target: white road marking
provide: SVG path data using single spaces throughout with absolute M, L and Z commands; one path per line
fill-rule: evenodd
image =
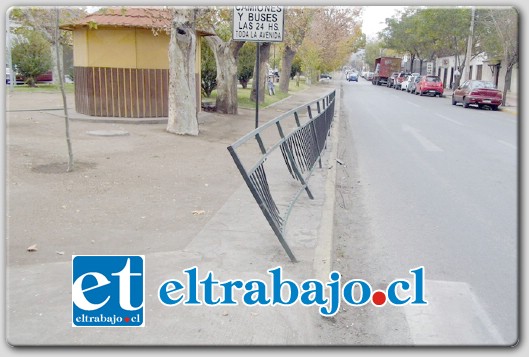
M 402 124 L 402 129 L 404 132 L 408 132 L 423 146 L 426 151 L 435 152 L 442 152 L 443 150 L 438 146 L 421 134 L 420 134 L 419 130 L 410 126 L 406 124 Z
M 421 106 L 415 103 L 408 101 L 407 102 L 407 103 L 416 107 L 421 107 Z
M 506 146 L 515 150 L 517 150 L 517 147 L 514 145 L 505 141 L 501 140 L 496 140 L 500 143 Z
M 450 118 L 441 114 L 435 113 L 435 115 L 443 119 L 458 125 L 462 126 L 466 126 L 466 125 L 456 120 Z
M 425 280 L 425 300 L 429 303 L 423 306 L 413 305 L 404 305 L 404 310 L 414 344 L 419 345 L 450 345 L 454 346 L 471 345 L 502 346 L 506 343 L 495 324 L 491 320 L 489 316 L 467 283 L 445 281 Z
M 509 118 L 505 116 L 500 117 L 498 116 L 491 116 L 492 119 L 496 121 L 502 122 L 502 123 L 506 122 L 512 124 L 516 124 L 519 122 L 515 119 Z

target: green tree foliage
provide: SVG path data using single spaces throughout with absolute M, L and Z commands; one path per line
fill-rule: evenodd
M 375 59 L 381 56 L 384 46 L 383 42 L 381 41 L 371 41 L 366 44 L 365 49 L 365 61 L 368 66 L 370 71 L 374 71 L 374 67 Z
M 33 87 L 36 86 L 36 77 L 50 70 L 52 66 L 52 57 L 50 43 L 38 32 L 33 31 L 28 33 L 26 39 L 21 40 L 15 44 L 12 50 L 13 63 L 17 68 L 19 73 L 25 77 L 28 85 Z
M 303 46 L 300 48 L 299 53 L 300 58 L 302 58 L 302 63 L 301 67 L 302 71 L 305 75 L 305 77 L 309 80 L 309 84 L 313 81 L 317 81 L 318 74 L 317 71 L 323 67 L 322 62 L 322 58 L 320 49 L 316 43 L 308 38 L 304 42 Z
M 386 18 L 386 27 L 381 33 L 381 38 L 384 47 L 392 49 L 401 54 L 409 54 L 411 58 L 412 65 L 415 59 L 415 58 L 424 59 L 425 53 L 423 52 L 428 52 L 426 47 L 431 43 L 431 39 L 424 34 L 419 22 L 419 17 L 413 8 L 408 8 L 402 13 L 391 18 Z
M 302 61 L 300 57 L 299 56 L 295 56 L 292 63 L 290 74 L 290 79 L 294 79 L 295 76 L 299 73 L 301 73 L 301 67 Z
M 477 19 L 478 27 L 486 35 L 481 37 L 480 45 L 492 62 L 500 63 L 505 70 L 505 81 L 503 93 L 505 105 L 507 98 L 507 91 L 510 87 L 512 72 L 513 67 L 519 62 L 519 48 L 518 39 L 519 17 L 515 8 L 493 8 L 489 9 L 483 9 L 478 11 Z
M 281 52 L 281 70 L 279 88 L 280 91 L 287 93 L 289 89 L 290 80 L 289 79 L 292 75 L 293 62 L 299 49 L 303 42 L 310 28 L 311 23 L 316 10 L 312 8 L 287 7 L 285 11 L 285 26 L 284 41 L 280 44 Z M 297 71 L 300 72 L 300 64 Z
M 55 58 L 57 52 L 54 46 L 59 46 L 59 55 L 62 56 L 66 53 L 71 53 L 73 44 L 72 31 L 59 31 L 60 36 L 59 41 L 55 41 L 55 25 L 56 21 L 53 7 L 37 6 L 31 7 L 14 7 L 10 9 L 9 14 L 10 20 L 17 25 L 12 26 L 10 30 L 18 36 L 27 37 L 32 32 L 37 31 L 46 39 L 53 48 L 51 49 L 52 57 L 52 63 L 53 81 L 58 80 L 58 73 L 57 62 Z M 79 18 L 86 16 L 86 11 L 81 7 L 73 6 L 75 7 L 61 7 L 59 23 L 60 25 L 72 22 Z M 64 67 L 63 73 L 73 74 L 73 62 L 61 59 Z
M 404 12 L 386 20 L 386 28 L 382 31 L 381 36 L 385 46 L 403 54 L 408 53 L 412 58 L 417 58 L 421 60 L 432 60 L 436 57 L 455 56 L 457 69 L 461 72 L 467 60 L 466 55 L 466 47 L 470 32 L 471 14 L 471 8 L 451 7 L 436 7 L 434 8 L 408 8 Z M 476 55 L 476 46 L 472 52 Z
M 310 63 L 304 63 L 303 67 L 309 69 L 312 65 L 317 64 L 314 70 L 323 72 L 332 71 L 346 63 L 350 55 L 358 49 L 354 47 L 363 44 L 362 37 L 360 16 L 362 9 L 358 7 L 342 7 L 330 6 L 319 8 L 312 17 L 311 26 L 302 46 L 302 51 L 310 56 Z M 318 61 L 314 56 L 319 56 Z M 305 57 L 301 56 L 305 61 Z
M 213 90 L 217 87 L 217 83 L 216 79 L 217 75 L 217 72 L 214 54 L 210 48 L 206 43 L 204 39 L 201 39 L 201 64 L 202 62 L 201 71 L 201 90 L 203 95 L 209 98 Z
M 50 44 L 54 42 L 55 22 L 53 9 L 51 7 L 37 6 L 33 7 L 13 7 L 10 12 L 10 17 L 12 21 L 16 22 L 19 26 L 12 28 L 13 32 L 26 36 L 29 32 L 36 31 L 40 32 Z M 60 13 L 60 25 L 72 22 L 87 15 L 86 11 L 81 7 L 62 7 Z M 72 31 L 60 31 L 60 43 L 63 45 L 72 45 Z
M 427 49 L 432 58 L 434 54 L 440 57 L 448 55 L 458 55 L 466 53 L 467 42 L 469 35 L 471 19 L 471 8 L 451 8 L 431 8 L 418 10 L 416 15 L 420 18 L 416 23 L 420 35 L 425 37 L 428 41 L 429 45 Z M 462 60 L 461 68 L 464 66 L 464 60 Z
M 246 42 L 242 47 L 239 52 L 238 56 L 237 77 L 242 87 L 246 89 L 250 78 L 252 78 L 254 70 L 256 57 L 256 46 L 254 43 Z

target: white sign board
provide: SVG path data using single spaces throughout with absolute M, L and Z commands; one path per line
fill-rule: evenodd
M 432 62 L 428 62 L 427 65 L 427 73 L 428 75 L 432 75 L 433 73 L 433 64 Z
M 233 29 L 232 38 L 236 41 L 265 42 L 283 42 L 284 18 L 284 10 L 283 6 L 234 6 L 233 15 Z

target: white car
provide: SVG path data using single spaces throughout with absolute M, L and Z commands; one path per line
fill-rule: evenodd
M 10 84 L 10 68 L 6 67 L 6 84 Z
M 414 78 L 414 76 L 412 75 L 408 75 L 405 80 L 401 83 L 400 89 L 404 91 L 409 91 L 408 89 L 409 85 Z
M 417 83 L 417 79 L 421 77 L 419 76 L 421 75 L 417 74 L 418 75 L 412 74 L 411 78 L 408 79 L 408 82 L 406 90 L 409 93 L 414 93 L 415 91 L 415 87 Z

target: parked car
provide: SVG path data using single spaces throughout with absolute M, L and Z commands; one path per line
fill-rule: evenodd
M 41 83 L 52 82 L 53 78 L 52 75 L 52 71 L 48 71 L 45 73 L 41 74 L 37 76 L 35 80 L 37 83 Z M 27 78 L 22 75 L 17 73 L 16 76 L 16 80 L 15 84 L 19 85 L 24 84 L 26 83 L 26 79 Z M 6 84 L 10 84 L 10 82 L 11 78 L 10 69 L 6 67 Z
M 468 80 L 454 90 L 452 97 L 452 105 L 457 105 L 460 101 L 465 109 L 472 105 L 476 105 L 480 108 L 489 107 L 493 110 L 497 110 L 502 103 L 503 99 L 503 93 L 497 89 L 493 82 L 478 80 Z
M 399 75 L 399 72 L 393 72 L 391 76 L 389 77 L 388 78 L 387 83 L 387 87 L 392 88 L 395 82 L 396 77 Z
M 332 76 L 329 74 L 325 73 L 320 75 L 320 80 L 323 79 L 330 79 L 328 80 L 332 79 Z
M 350 72 L 347 76 L 347 81 L 354 81 L 358 82 L 358 73 L 356 72 Z
M 10 84 L 10 69 L 6 67 L 6 84 Z
M 408 89 L 410 82 L 413 78 L 413 76 L 412 75 L 408 75 L 405 80 L 401 83 L 400 89 L 404 91 L 408 91 Z
M 406 90 L 409 93 L 415 93 L 416 85 L 420 79 L 421 76 L 419 75 L 413 75 L 411 76 L 410 76 Z
M 393 88 L 399 90 L 400 90 L 402 86 L 402 82 L 406 80 L 409 75 L 412 73 L 400 72 L 395 78 L 393 85 Z
M 426 75 L 419 78 L 421 78 L 417 84 L 416 83 L 416 88 L 415 93 L 421 96 L 425 94 L 433 95 L 434 96 L 439 95 L 440 98 L 443 94 L 444 90 L 443 84 L 441 80 L 438 76 L 429 75 Z
M 51 82 L 53 81 L 53 77 L 51 69 L 50 71 L 47 71 L 47 72 L 37 76 L 36 81 L 39 82 Z
M 20 85 L 25 83 L 25 78 L 19 74 L 16 74 L 15 76 L 16 78 L 15 83 L 16 85 Z M 7 66 L 6 69 L 6 83 L 7 85 L 10 84 L 11 78 L 10 70 Z

